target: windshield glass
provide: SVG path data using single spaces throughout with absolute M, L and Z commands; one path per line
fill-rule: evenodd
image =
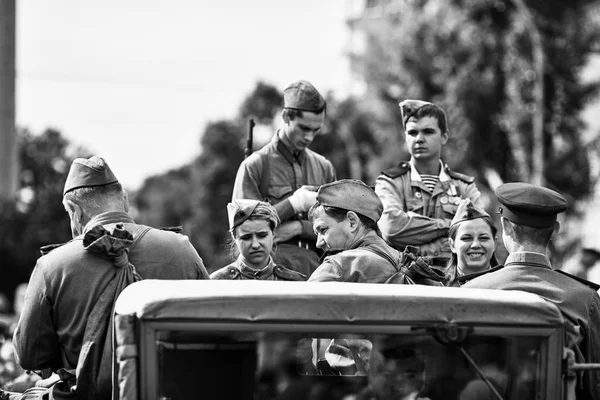
M 459 339 L 450 340 L 430 331 L 416 330 L 410 334 L 346 334 L 334 335 L 330 333 L 292 334 L 256 332 L 229 332 L 205 334 L 167 331 L 159 331 L 155 342 L 158 364 L 157 398 L 166 400 L 196 398 L 201 394 L 203 399 L 325 399 L 329 400 L 374 399 L 409 399 L 428 398 L 432 400 L 519 399 L 545 398 L 543 338 L 528 336 L 496 336 L 469 334 Z

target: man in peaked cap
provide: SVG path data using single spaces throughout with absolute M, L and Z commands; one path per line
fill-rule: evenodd
M 379 225 L 384 239 L 393 247 L 401 251 L 408 245 L 418 247 L 420 255 L 426 257 L 432 265 L 444 268 L 452 255 L 448 240 L 448 231 L 450 223 L 456 212 L 460 200 L 467 198 L 477 205 L 481 207 L 480 193 L 474 182 L 474 178 L 454 171 L 441 161 L 441 152 L 448 139 L 449 132 L 445 113 L 441 108 L 429 102 L 418 100 L 404 100 L 399 104 L 405 133 L 405 141 L 411 159 L 383 172 L 376 180 L 375 190 L 381 199 L 384 209 Z
M 315 201 L 317 188 L 321 185 L 336 180 L 335 171 L 331 161 L 307 148 L 323 127 L 326 111 L 326 101 L 311 83 L 301 80 L 289 85 L 284 91 L 283 127 L 275 133 L 270 143 L 244 160 L 238 170 L 234 185 L 232 199 L 254 199 L 268 202 L 276 208 L 282 223 L 277 230 L 275 238 L 278 248 L 275 258 L 276 263 L 283 265 L 309 276 L 318 265 L 319 252 L 315 245 L 315 236 L 307 217 L 307 212 Z
M 373 190 L 361 181 L 345 179 L 320 186 L 316 201 L 309 213 L 317 239 L 317 246 L 326 251 L 325 256 L 321 264 L 308 280 L 311 281 L 329 281 L 379 283 L 384 283 L 397 272 L 397 267 L 401 262 L 400 253 L 391 247 L 379 236 L 377 224 L 383 210 L 383 206 L 379 198 Z
M 50 370 L 54 372 L 62 368 L 76 376 L 68 382 L 64 381 L 51 389 L 53 399 L 92 398 L 83 385 L 77 385 L 77 392 L 69 393 L 70 385 L 79 383 L 76 371 L 86 331 L 92 328 L 87 325 L 94 307 L 105 290 L 115 284 L 115 262 L 84 249 L 86 236 L 101 227 L 107 231 L 120 230 L 130 232 L 133 237 L 128 253 L 128 259 L 142 279 L 207 279 L 208 275 L 202 260 L 185 235 L 136 224 L 129 214 L 127 196 L 108 164 L 100 156 L 87 159 L 80 158 L 73 160 L 64 188 L 63 203 L 70 219 L 73 240 L 55 249 L 38 259 L 29 281 L 20 318 L 14 336 L 14 347 L 19 364 L 26 370 Z M 111 393 L 110 376 L 100 379 L 108 384 L 98 389 L 100 396 Z
M 553 269 L 546 255 L 551 236 L 561 228 L 556 215 L 566 210 L 568 205 L 566 199 L 555 191 L 539 186 L 526 183 L 517 182 L 500 185 L 496 190 L 496 195 L 501 205 L 499 210 L 503 231 L 503 241 L 510 254 L 506 260 L 504 268 L 486 275 L 473 279 L 462 287 L 510 290 L 521 290 L 537 294 L 549 301 L 556 304 L 565 318 L 566 345 L 574 350 L 577 362 L 600 363 L 600 298 L 597 292 L 599 286 Z M 586 371 L 578 381 L 576 399 L 600 399 L 600 371 Z

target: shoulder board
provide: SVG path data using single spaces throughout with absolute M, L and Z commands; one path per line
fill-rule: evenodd
M 233 267 L 226 267 L 214 272 L 210 277 L 211 280 L 233 280 L 238 278 L 241 272 L 237 268 Z
M 40 249 L 39 249 L 42 255 L 45 255 L 49 253 L 53 250 L 62 246 L 70 242 L 64 242 L 66 243 L 53 244 L 45 245 L 40 247 Z
M 463 284 L 473 279 L 502 269 L 505 265 L 498 265 L 496 266 L 488 269 L 484 271 L 466 275 L 459 276 L 456 280 L 461 284 Z
M 395 178 L 399 176 L 403 175 L 410 170 L 410 164 L 407 162 L 401 162 L 401 163 L 395 166 L 384 171 L 382 171 L 382 174 L 387 176 L 390 178 Z
M 160 230 L 173 232 L 176 233 L 181 233 L 181 232 L 183 228 L 182 226 L 166 226 L 168 227 L 163 227 L 159 228 Z
M 280 265 L 276 265 L 274 269 L 274 274 L 279 278 L 284 280 L 293 281 L 306 281 L 307 279 L 306 275 L 302 273 L 286 268 Z
M 449 165 L 445 165 L 445 169 L 449 176 L 455 179 L 461 180 L 467 183 L 472 183 L 475 181 L 475 177 L 460 173 L 457 172 L 452 170 L 447 166 Z
M 554 270 L 556 271 L 575 280 L 576 280 L 585 285 L 596 291 L 600 290 L 600 285 L 595 283 L 571 274 L 561 270 Z

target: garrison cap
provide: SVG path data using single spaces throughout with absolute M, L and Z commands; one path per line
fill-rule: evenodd
M 514 182 L 501 185 L 496 189 L 495 193 L 502 206 L 499 208 L 499 212 L 502 216 L 515 223 L 538 228 L 552 227 L 556 221 L 557 214 L 564 211 L 568 208 L 568 202 L 562 195 L 550 189 L 532 184 L 520 182 Z
M 383 211 L 383 205 L 380 199 L 371 187 L 359 180 L 343 179 L 322 185 L 317 192 L 317 201 L 320 205 L 334 207 L 358 213 L 376 222 L 380 219 Z
M 284 107 L 298 110 L 319 113 L 324 109 L 326 103 L 325 100 L 312 84 L 304 80 L 299 80 L 289 85 L 284 91 Z
M 88 159 L 82 158 L 77 158 L 73 161 L 64 186 L 63 195 L 73 190 L 81 188 L 103 186 L 118 182 L 118 180 L 104 159 L 100 157 L 94 156 Z
M 460 201 L 456 212 L 450 224 L 452 226 L 458 223 L 465 221 L 472 220 L 480 218 L 492 218 L 489 214 L 482 209 L 474 205 L 470 199 L 467 198 Z
M 230 230 L 232 230 L 240 225 L 245 221 L 250 218 L 255 209 L 259 205 L 260 201 L 256 200 L 246 199 L 236 199 L 227 205 L 228 216 L 229 222 Z
M 409 119 L 421 108 L 426 105 L 432 105 L 432 103 L 420 100 L 415 100 L 407 99 L 399 103 L 401 111 L 403 126 L 405 126 Z

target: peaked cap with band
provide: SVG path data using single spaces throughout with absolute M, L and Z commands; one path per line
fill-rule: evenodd
M 517 224 L 538 228 L 552 227 L 557 219 L 557 214 L 567 210 L 568 206 L 568 202 L 562 195 L 557 192 L 547 188 L 523 182 L 514 182 L 501 185 L 496 189 L 495 193 L 501 205 L 498 212 L 505 218 Z

